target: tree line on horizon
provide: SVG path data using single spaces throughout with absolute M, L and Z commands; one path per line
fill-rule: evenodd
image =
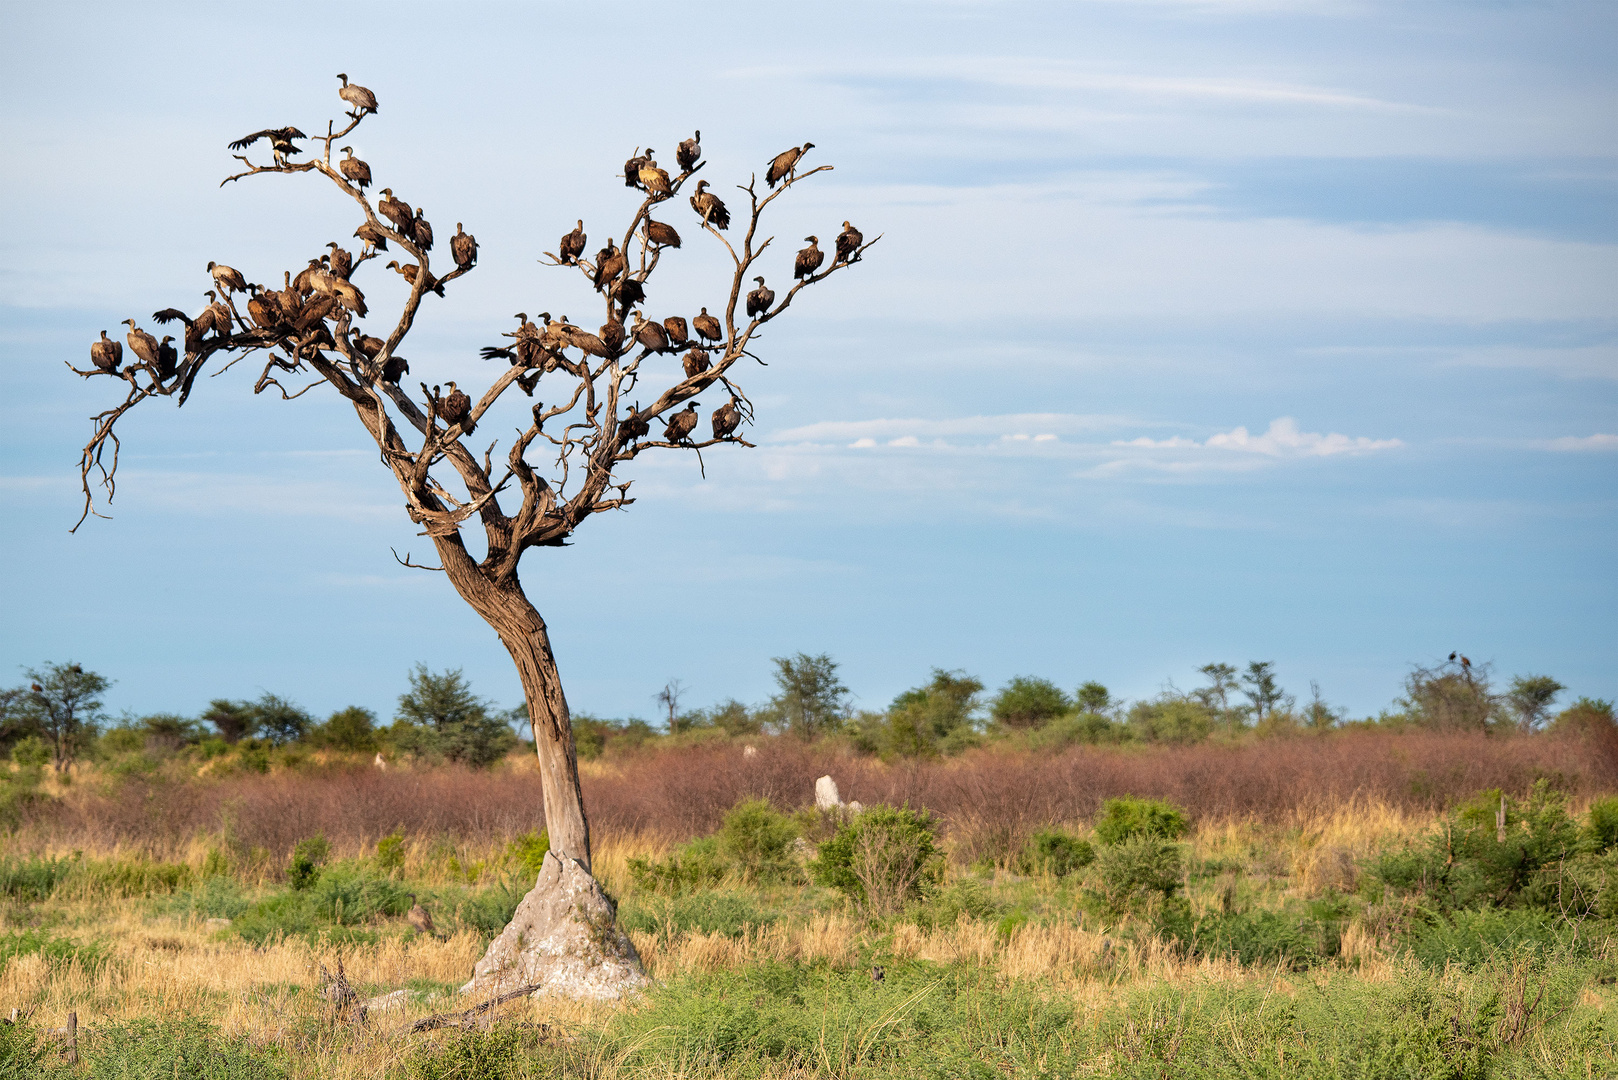
M 1361 729 L 1477 731 L 1500 735 L 1614 724 L 1613 703 L 1583 696 L 1558 713 L 1554 705 L 1567 688 L 1547 675 L 1516 676 L 1502 689 L 1495 688 L 1490 667 L 1453 659 L 1430 667 L 1414 666 L 1405 679 L 1402 696 L 1376 717 L 1355 720 L 1323 699 L 1316 683 L 1303 705 L 1280 685 L 1272 662 L 1250 661 L 1244 669 L 1215 661 L 1198 669 L 1206 684 L 1185 692 L 1171 684 L 1156 696 L 1132 702 L 1117 698 L 1100 681 L 1085 681 L 1071 693 L 1043 676 L 1016 676 L 992 694 L 981 680 L 961 670 L 934 669 L 928 682 L 900 693 L 884 710 L 857 709 L 831 655 L 801 653 L 772 659 L 777 693 L 755 706 L 730 698 L 705 709 L 680 710 L 683 685 L 671 679 L 655 697 L 664 715 L 657 725 L 640 718 L 608 719 L 581 710 L 572 716 L 578 752 L 584 758 L 666 742 L 769 736 L 842 740 L 858 753 L 894 758 L 950 756 L 981 745 L 1053 751 L 1069 745 L 1168 745 Z M 371 709 L 351 705 L 320 720 L 288 698 L 268 692 L 253 700 L 215 699 L 194 718 L 172 713 L 108 717 L 102 699 L 112 680 L 74 663 L 48 663 L 25 670 L 26 683 L 0 692 L 0 752 L 20 762 L 52 763 L 60 774 L 78 758 L 193 749 L 208 758 L 233 752 L 247 768 L 268 769 L 272 753 L 322 749 L 486 768 L 520 747 L 529 722 L 525 705 L 506 710 L 475 694 L 460 668 L 436 673 L 420 662 L 410 671 L 391 723 L 384 725 Z

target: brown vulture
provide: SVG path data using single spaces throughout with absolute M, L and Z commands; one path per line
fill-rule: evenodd
M 249 317 L 257 327 L 269 330 L 279 322 L 279 308 L 275 301 L 277 295 L 271 290 L 262 290 L 256 285 L 250 285 L 251 297 L 247 305 Z M 187 333 L 187 347 L 189 352 L 191 346 L 191 334 Z
M 327 245 L 331 250 L 329 257 L 330 268 L 333 275 L 344 280 L 349 279 L 353 268 L 353 255 L 343 248 L 334 240 Z
M 674 228 L 664 223 L 655 221 L 648 217 L 646 224 L 646 234 L 651 243 L 663 247 L 680 248 L 681 244 L 680 236 Z
M 603 285 L 614 281 L 628 265 L 625 259 L 609 236 L 607 247 L 599 251 L 596 256 L 596 264 L 593 285 L 598 290 L 602 289 Z
M 824 259 L 824 252 L 818 248 L 818 238 L 812 235 L 804 238 L 810 242 L 810 246 L 798 252 L 794 263 L 794 279 L 800 279 L 812 276 L 822 264 Z
M 611 296 L 618 302 L 621 312 L 626 311 L 634 305 L 644 300 L 645 294 L 642 282 L 634 278 L 625 276 L 612 291 Z
M 541 376 L 541 372 L 533 371 L 518 376 L 517 383 L 527 396 L 531 396 Z M 536 424 L 538 421 L 538 415 L 536 411 Z M 541 405 L 536 402 L 536 409 Z
M 412 236 L 414 217 L 414 213 L 407 203 L 394 197 L 391 188 L 384 188 L 381 192 L 383 198 L 378 201 L 377 208 L 380 213 L 394 223 L 396 230 L 407 239 Z
M 419 265 L 412 263 L 408 263 L 401 266 L 397 261 L 390 261 L 385 268 L 393 269 L 413 285 L 416 284 L 418 275 L 423 273 Z M 429 290 L 436 292 L 440 297 L 444 295 L 442 286 L 430 272 L 425 272 L 425 282 L 422 287 L 424 291 Z
M 624 343 L 625 335 L 623 324 L 618 321 L 610 320 L 601 326 L 598 335 L 611 351 L 615 353 L 621 349 Z
M 314 277 L 323 270 L 319 259 L 310 259 L 307 267 L 301 271 L 292 279 L 292 288 L 305 298 L 315 290 Z
M 381 375 L 382 380 L 389 383 L 397 384 L 404 375 L 409 373 L 409 366 L 407 361 L 399 356 L 390 356 L 382 366 Z
M 667 422 L 664 437 L 666 441 L 677 443 L 686 440 L 695 427 L 697 420 L 697 402 L 689 402 L 685 410 L 673 413 Z
M 300 148 L 293 145 L 293 140 L 308 138 L 295 127 L 288 126 L 280 129 L 264 129 L 246 136 L 229 144 L 229 149 L 242 150 L 264 137 L 270 141 L 273 153 L 278 159 L 303 152 Z
M 365 335 L 357 328 L 352 330 L 352 346 L 368 359 L 373 360 L 379 355 L 386 343 L 380 339 Z
M 662 325 L 644 319 L 637 311 L 631 336 L 648 351 L 659 352 L 668 349 L 669 343 L 666 331 Z
M 693 327 L 697 334 L 708 341 L 719 341 L 723 335 L 722 327 L 716 318 L 707 313 L 706 307 L 702 307 L 701 314 L 692 320 Z
M 143 362 L 154 367 L 156 366 L 158 342 L 150 333 L 136 326 L 136 321 L 131 318 L 123 321 L 130 329 L 126 337 L 132 353 Z
M 385 234 L 375 225 L 368 221 L 361 224 L 354 232 L 354 237 L 359 238 L 374 251 L 387 251 L 387 240 Z
M 161 325 L 176 321 L 182 322 L 186 328 L 184 339 L 186 351 L 190 352 L 199 347 L 202 338 L 212 321 L 212 308 L 204 309 L 198 320 L 193 320 L 178 309 L 168 308 L 153 313 L 153 319 Z M 257 286 L 249 284 L 249 291 L 257 290 Z M 202 325 L 197 325 L 199 319 Z
M 711 414 L 711 421 L 714 438 L 723 439 L 732 434 L 737 428 L 741 421 L 741 416 L 736 404 L 737 399 L 733 398 Z
M 177 369 L 178 356 L 175 347 L 170 343 L 175 339 L 171 336 L 164 335 L 158 346 L 156 369 L 155 375 L 159 381 L 165 381 L 173 376 Z
M 578 219 L 574 230 L 564 235 L 559 242 L 559 260 L 562 265 L 576 265 L 579 258 L 584 252 L 587 235 L 584 230 L 582 219 Z
M 423 210 L 418 206 L 412 224 L 412 231 L 417 245 L 424 251 L 430 251 L 433 245 L 434 234 L 430 223 L 425 219 Z
M 624 175 L 627 187 L 637 187 L 640 183 L 640 169 L 651 160 L 651 155 L 655 152 L 648 147 L 644 154 L 639 154 L 627 160 L 624 166 Z
M 748 317 L 752 318 L 766 314 L 773 303 L 775 295 L 774 291 L 767 288 L 764 283 L 764 278 L 761 276 L 754 279 L 758 283 L 758 287 L 747 294 L 746 309 Z
M 106 330 L 102 330 L 98 341 L 93 342 L 91 348 L 91 361 L 98 370 L 115 375 L 122 360 L 122 344 L 115 340 L 108 338 Z
M 628 441 L 648 435 L 650 430 L 648 421 L 639 414 L 637 406 L 632 405 L 626 415 L 619 423 L 619 433 L 622 441 Z
M 794 147 L 777 155 L 769 165 L 766 175 L 767 184 L 772 190 L 777 182 L 793 174 L 797 163 L 805 153 L 816 145 L 807 141 L 802 147 Z
M 701 157 L 700 130 L 696 130 L 692 138 L 679 142 L 677 149 L 677 162 L 683 172 L 689 172 L 695 167 Z
M 337 302 L 360 317 L 366 317 L 368 311 L 363 294 L 358 288 L 348 281 L 332 277 L 330 292 Z
M 475 432 L 475 423 L 470 416 L 472 404 L 469 396 L 457 388 L 455 381 L 447 381 L 449 393 L 443 397 L 440 403 L 440 415 L 448 425 L 461 424 L 463 434 L 469 435 Z
M 863 242 L 863 234 L 849 222 L 845 220 L 842 233 L 837 237 L 834 264 L 846 262 L 851 260 Z
M 221 337 L 229 336 L 232 332 L 234 324 L 232 311 L 226 303 L 211 290 L 204 293 L 210 300 L 209 311 L 212 328 L 216 334 Z
M 648 159 L 639 170 L 639 179 L 642 187 L 655 198 L 667 198 L 672 193 L 670 177 L 666 171 L 658 167 L 655 160 Z
M 465 232 L 461 223 L 457 221 L 457 231 L 451 239 L 451 254 L 454 262 L 460 269 L 470 269 L 476 262 L 478 245 L 473 235 Z
M 346 155 L 339 163 L 339 170 L 346 179 L 356 184 L 363 191 L 372 183 L 372 175 L 368 163 L 353 156 L 353 148 L 346 146 L 339 149 Z
M 671 344 L 677 347 L 682 347 L 690 340 L 686 320 L 680 316 L 671 316 L 663 319 L 663 325 L 668 335 Z
M 377 113 L 377 101 L 372 91 L 362 86 L 349 83 L 347 75 L 340 73 L 337 77 L 343 82 L 338 96 L 353 107 L 350 115 L 357 119 L 368 113 Z
M 710 355 L 707 350 L 695 346 L 683 357 L 683 367 L 687 378 L 692 378 L 710 369 Z
M 720 230 L 728 229 L 730 222 L 730 216 L 723 202 L 715 195 L 705 190 L 708 186 L 708 182 L 704 180 L 697 183 L 696 193 L 691 196 L 690 202 L 693 208 L 703 220 L 705 224 L 710 223 Z
M 210 274 L 218 287 L 222 290 L 233 292 L 246 292 L 246 281 L 240 272 L 231 267 L 210 261 L 207 265 Z

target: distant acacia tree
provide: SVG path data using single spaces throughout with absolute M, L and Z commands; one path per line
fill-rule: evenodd
M 439 296 L 477 265 L 478 243 L 463 227 L 436 230 L 451 259 L 434 264 L 434 228 L 388 186 L 371 195 L 373 168 L 352 156 L 344 141 L 377 107 L 373 94 L 343 79 L 348 121 L 312 139 L 295 126 L 263 129 L 233 143 L 243 167 L 223 183 L 269 174 L 313 174 L 357 213 L 358 254 L 313 235 L 309 266 L 264 274 L 262 287 L 229 265 L 208 264 L 216 296 L 197 314 L 167 308 L 152 318 L 185 326 L 178 348 L 130 323 L 128 367 L 120 343 L 102 333 L 81 376 L 125 384 L 125 399 L 98 415 L 80 461 L 85 515 L 95 512 L 93 480 L 113 498 L 121 417 L 145 401 L 169 399 L 183 405 L 215 359 L 227 361 L 215 374 L 248 360 L 255 370 L 254 389 L 290 400 L 323 386 L 349 403 L 403 495 L 409 517 L 432 542 L 451 586 L 494 629 L 516 665 L 535 732 L 551 851 L 589 871 L 591 851 L 567 703 L 546 626 L 519 583 L 518 563 L 529 550 L 562 546 L 589 517 L 630 506 L 628 468 L 641 454 L 658 449 L 697 455 L 707 446 L 750 446 L 738 432 L 753 410 L 738 381 L 744 361 L 756 357 L 761 330 L 784 314 L 803 291 L 858 263 L 871 242 L 845 221 L 830 252 L 813 240 L 794 258 L 762 264 L 774 241 L 760 231 L 764 214 L 778 198 L 831 165 L 799 169 L 812 144 L 790 149 L 769 162 L 763 194 L 750 178 L 733 213 L 696 175 L 707 166 L 695 137 L 680 143 L 674 174 L 643 153 L 624 163 L 623 182 L 634 195 L 622 227 L 590 258 L 582 222 L 544 260 L 573 274 L 583 288 L 551 311 L 595 307 L 605 320 L 597 332 L 542 313 L 537 323 L 522 313 L 501 344 L 483 349 L 484 359 L 507 362 L 475 398 L 451 381 L 411 383 L 401 349 L 427 296 Z M 723 249 L 730 263 L 712 289 L 711 313 L 649 317 L 653 275 L 682 245 L 673 215 Z M 401 308 L 383 317 L 360 289 L 369 263 L 392 252 L 388 265 L 410 288 Z M 483 450 L 466 442 L 481 427 L 508 436 L 509 451 L 495 457 L 496 437 Z M 698 431 L 698 397 L 708 397 L 711 437 Z M 293 235 L 303 223 L 285 216 L 273 223 L 278 234 Z M 469 548 L 467 531 L 481 525 L 482 555 Z M 269 160 L 251 161 L 246 150 L 267 144 Z M 532 399 L 524 409 L 509 410 L 513 393 Z M 381 323 L 374 336 L 359 321 L 374 317 Z M 306 374 L 313 379 L 299 388 L 286 385 Z M 553 221 L 577 220 L 557 209 Z
M 990 709 L 993 720 L 1010 727 L 1039 727 L 1073 709 L 1073 702 L 1064 691 L 1049 680 L 1030 676 L 1013 677 L 994 697 Z
M 256 730 L 257 718 L 251 703 L 226 699 L 211 700 L 208 710 L 203 713 L 200 720 L 213 725 L 225 742 L 233 744 L 253 735 Z
M 1254 661 L 1249 663 L 1241 678 L 1242 692 L 1248 698 L 1256 723 L 1262 724 L 1277 706 L 1290 707 L 1290 698 L 1280 686 L 1275 675 L 1273 662 L 1260 662 Z
M 1409 721 L 1419 726 L 1442 730 L 1488 731 L 1492 729 L 1500 704 L 1491 687 L 1490 665 L 1451 662 L 1430 668 L 1415 665 L 1406 678 L 1404 696 L 1396 701 Z
M 101 695 L 110 687 L 112 681 L 73 662 L 59 664 L 47 663 L 38 668 L 26 669 L 25 676 L 29 680 L 27 702 L 33 724 L 51 746 L 54 766 L 58 773 L 65 771 L 94 737 L 104 717 Z
M 1519 676 L 1514 678 L 1505 696 L 1505 702 L 1514 715 L 1522 730 L 1531 732 L 1540 729 L 1548 721 L 1553 701 L 1566 687 L 1550 676 Z
M 778 691 L 771 699 L 768 708 L 775 726 L 806 740 L 839 729 L 847 716 L 849 691 L 837 675 L 838 664 L 827 654 L 811 655 L 800 652 L 793 656 L 772 658 Z
M 388 736 L 399 750 L 477 767 L 490 765 L 516 748 L 519 741 L 503 715 L 496 715 L 490 704 L 476 696 L 459 668 L 435 675 L 423 664 L 417 664 L 410 675 L 410 691 L 400 696 L 396 721 Z

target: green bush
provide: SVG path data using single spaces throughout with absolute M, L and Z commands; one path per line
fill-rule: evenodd
M 549 851 L 548 830 L 530 831 L 509 841 L 505 853 L 507 858 L 531 878 L 536 878 L 543 864 L 544 857 Z
M 1446 965 L 1455 964 L 1473 968 L 1523 952 L 1567 956 L 1575 954 L 1589 955 L 1592 948 L 1601 948 L 1586 929 L 1582 935 L 1578 926 L 1549 912 L 1521 909 L 1490 909 L 1428 915 L 1403 935 L 1402 944 L 1414 958 L 1441 971 Z
M 1085 711 L 1066 715 L 1053 719 L 1044 726 L 1030 733 L 1026 742 L 1030 749 L 1054 752 L 1073 745 L 1109 745 L 1127 742 L 1134 737 L 1127 726 L 1099 713 Z
M 77 869 L 79 860 L 75 858 L 32 856 L 24 859 L 0 859 L 0 895 L 23 901 L 40 901 L 50 898 L 59 884 L 63 882 Z
M 233 878 L 213 875 L 188 889 L 177 891 L 167 902 L 160 902 L 160 910 L 201 919 L 218 918 L 236 919 L 251 907 L 251 903 L 240 884 Z
M 1057 877 L 1064 877 L 1090 864 L 1095 858 L 1094 848 L 1089 842 L 1060 829 L 1052 828 L 1036 831 L 1018 857 L 1018 870 L 1024 874 L 1047 873 Z
M 90 1076 L 96 1080 L 279 1080 L 288 1075 L 279 1050 L 257 1046 L 245 1037 L 223 1035 L 210 1023 L 198 1019 L 114 1021 L 96 1027 L 93 1035 L 85 1038 Z
M 1595 851 L 1605 851 L 1618 845 L 1618 796 L 1595 801 L 1590 807 L 1587 815 L 1586 838 Z
M 1179 940 L 1191 956 L 1232 958 L 1245 965 L 1281 966 L 1291 970 L 1304 970 L 1322 963 L 1340 951 L 1341 925 L 1337 922 L 1302 918 L 1275 911 L 1217 913 L 1194 921 L 1187 920 L 1179 911 L 1171 911 L 1159 923 L 1160 932 Z
M 927 903 L 914 906 L 906 912 L 906 918 L 924 930 L 946 928 L 955 925 L 962 916 L 980 920 L 989 918 L 999 913 L 1000 909 L 988 884 L 980 878 L 969 877 L 961 879 L 942 889 Z
M 535 1051 L 544 1046 L 546 1041 L 543 1029 L 525 1024 L 499 1026 L 487 1031 L 467 1030 L 453 1032 L 425 1045 L 414 1048 L 405 1060 L 404 1075 L 411 1080 L 503 1080 L 534 1075 L 530 1070 Z
M 392 873 L 401 869 L 404 864 L 404 837 L 402 831 L 396 831 L 378 841 L 373 862 L 378 868 L 387 873 Z
M 322 833 L 315 836 L 302 840 L 295 845 L 291 860 L 286 872 L 289 882 L 294 889 L 307 889 L 319 878 L 321 867 L 329 855 L 330 845 Z
M 990 710 L 993 720 L 1007 727 L 1020 728 L 1039 727 L 1072 709 L 1072 702 L 1064 691 L 1048 680 L 1034 677 L 1019 676 L 1014 678 L 994 696 Z
M 1095 865 L 1100 897 L 1108 908 L 1117 911 L 1126 910 L 1142 900 L 1171 898 L 1182 884 L 1184 869 L 1181 846 L 1149 836 L 1141 836 L 1105 846 L 1098 854 Z
M 1105 801 L 1095 829 L 1096 838 L 1104 845 L 1115 845 L 1142 838 L 1173 840 L 1187 834 L 1192 826 L 1184 811 L 1164 801 L 1125 796 Z
M 927 811 L 876 805 L 855 816 L 822 845 L 810 867 L 816 882 L 836 889 L 867 914 L 878 916 L 894 914 L 910 903 L 927 900 L 943 878 L 944 860 L 935 835 L 937 822 Z
M 665 932 L 670 934 L 698 932 L 739 938 L 747 927 L 757 928 L 774 922 L 777 917 L 759 909 L 749 894 L 709 891 L 668 898 L 627 899 L 618 909 L 618 923 L 621 928 L 649 933 Z
M 798 829 L 792 819 L 776 810 L 767 800 L 754 799 L 741 801 L 727 813 L 718 835 L 720 852 L 729 867 L 744 881 L 750 883 L 785 880 L 796 875 L 797 867 L 791 846 L 798 835 Z
M 706 837 L 684 844 L 662 861 L 641 857 L 633 857 L 628 860 L 628 868 L 633 886 L 639 890 L 675 896 L 688 892 L 711 888 L 724 879 L 725 868 L 717 837 Z
M 88 970 L 98 970 L 107 961 L 107 953 L 101 945 L 95 943 L 80 945 L 68 939 L 55 936 L 46 931 L 33 929 L 0 934 L 0 971 L 17 958 L 30 955 L 42 956 L 52 967 L 64 966 L 75 960 Z
M 1213 730 L 1215 717 L 1208 707 L 1193 699 L 1171 694 L 1151 701 L 1141 701 L 1130 709 L 1126 723 L 1132 736 L 1142 742 L 1175 745 L 1187 745 L 1205 740 Z

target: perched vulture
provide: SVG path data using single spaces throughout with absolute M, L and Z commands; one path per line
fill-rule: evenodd
M 414 213 L 408 204 L 394 197 L 391 188 L 385 188 L 380 192 L 384 197 L 378 201 L 377 208 L 379 212 L 393 222 L 397 231 L 408 239 L 413 234 Z
M 698 181 L 695 194 L 691 196 L 690 202 L 693 208 L 706 224 L 710 223 L 720 230 L 728 229 L 730 222 L 730 216 L 723 202 L 715 195 L 705 190 L 708 186 L 708 181 Z
M 208 291 L 203 294 L 208 297 L 210 301 L 209 310 L 212 327 L 217 336 L 224 337 L 229 336 L 233 329 L 233 314 L 229 306 L 212 291 Z
M 681 244 L 680 236 L 674 228 L 664 223 L 655 221 L 648 217 L 645 228 L 647 237 L 652 243 L 662 247 L 680 248 Z
M 448 425 L 461 424 L 463 434 L 470 435 L 475 431 L 475 424 L 470 417 L 472 404 L 469 396 L 457 388 L 456 383 L 448 380 L 449 393 L 443 397 L 440 403 L 440 415 Z
M 579 219 L 574 230 L 564 235 L 559 242 L 559 259 L 562 265 L 576 265 L 579 258 L 584 252 L 587 236 L 584 230 L 582 219 Z
M 611 295 L 619 304 L 621 311 L 626 311 L 632 306 L 644 300 L 645 294 L 642 282 L 634 278 L 625 276 L 612 291 Z
M 533 322 L 529 321 L 526 313 L 519 313 L 515 316 L 520 322 L 519 328 L 515 335 L 515 355 L 511 357 L 513 363 L 525 367 L 538 366 L 541 360 L 541 334 L 539 329 Z
M 353 348 L 363 354 L 367 359 L 375 360 L 385 346 L 385 342 L 375 337 L 365 335 L 357 328 L 351 331 Z
M 842 233 L 837 237 L 834 264 L 850 261 L 863 243 L 863 236 L 860 231 L 845 220 Z
M 562 321 L 547 329 L 554 330 L 559 347 L 568 346 L 576 347 L 586 354 L 602 357 L 611 356 L 611 351 L 600 337 L 570 323 L 564 314 Z
M 650 430 L 648 421 L 639 414 L 637 406 L 632 405 L 626 415 L 619 423 L 619 432 L 623 441 L 628 441 L 648 435 Z
M 706 307 L 702 307 L 700 314 L 691 321 L 695 332 L 707 341 L 719 341 L 723 335 L 722 327 L 716 318 L 707 313 Z
M 255 325 L 264 329 L 272 329 L 279 321 L 279 307 L 276 301 L 276 295 L 273 290 L 265 290 L 261 292 L 257 285 L 250 285 L 251 297 L 247 306 L 249 316 Z M 190 348 L 190 336 L 188 332 L 187 339 L 188 352 Z
M 460 269 L 470 269 L 476 262 L 478 245 L 473 235 L 465 232 L 461 223 L 457 222 L 457 232 L 451 239 L 451 254 L 454 262 Z
M 633 338 L 647 350 L 657 352 L 667 350 L 669 343 L 666 331 L 662 325 L 644 319 L 639 312 L 636 312 L 632 334 Z
M 339 92 L 340 98 L 351 105 L 354 110 L 349 114 L 357 119 L 368 113 L 377 113 L 377 101 L 372 91 L 356 84 L 349 84 L 347 75 L 340 73 L 337 77 L 343 82 Z
M 359 289 L 347 280 L 331 277 L 331 288 L 330 293 L 335 300 L 348 310 L 363 318 L 369 313 L 363 295 Z
M 677 443 L 686 440 L 695 427 L 697 420 L 697 402 L 688 402 L 686 409 L 672 414 L 668 421 L 664 435 L 666 441 Z
M 126 337 L 132 353 L 143 362 L 156 368 L 157 360 L 158 342 L 150 333 L 136 326 L 136 321 L 131 318 L 123 321 L 130 329 Z
M 740 424 L 741 416 L 736 406 L 736 400 L 734 397 L 729 401 L 711 414 L 711 420 L 714 439 L 723 439 L 732 434 Z
M 518 376 L 517 383 L 527 396 L 531 397 L 542 373 L 537 370 Z M 536 412 L 536 424 L 539 419 Z M 536 409 L 541 404 L 536 402 Z
M 824 259 L 824 253 L 818 247 L 818 238 L 812 235 L 805 238 L 810 242 L 810 246 L 798 252 L 795 260 L 794 271 L 794 279 L 800 279 L 812 276 L 822 264 Z
M 642 187 L 655 198 L 667 198 L 672 193 L 670 177 L 666 171 L 658 167 L 656 161 L 648 159 L 639 170 L 639 179 Z
M 795 147 L 781 153 L 773 159 L 766 173 L 767 184 L 772 190 L 777 182 L 793 174 L 796 165 L 803 155 L 816 145 L 808 141 L 801 147 Z
M 171 336 L 164 335 L 158 346 L 155 377 L 160 381 L 165 381 L 173 376 L 177 369 L 178 356 L 175 347 L 170 343 L 175 339 Z
M 668 335 L 671 344 L 677 347 L 682 347 L 690 340 L 686 320 L 680 316 L 671 316 L 663 319 L 663 325 Z
M 386 235 L 377 227 L 368 221 L 361 224 L 354 233 L 354 237 L 359 238 L 374 251 L 387 251 Z
M 331 250 L 329 257 L 330 268 L 333 275 L 346 281 L 350 277 L 353 267 L 353 258 L 351 254 L 340 246 L 337 242 L 333 241 L 327 245 Z
M 309 265 L 292 279 L 292 288 L 302 296 L 307 297 L 315 290 L 314 280 L 316 275 L 324 271 L 319 259 L 309 259 Z
M 353 148 L 346 146 L 340 150 L 346 155 L 339 163 L 339 170 L 346 179 L 356 184 L 363 191 L 372 183 L 372 176 L 370 168 L 367 162 L 353 157 Z
M 620 321 L 609 320 L 601 326 L 598 335 L 605 345 L 615 354 L 622 348 L 625 337 L 624 327 Z
M 272 147 L 272 153 L 279 158 L 301 153 L 302 149 L 293 145 L 293 140 L 308 138 L 294 126 L 279 129 L 264 129 L 244 137 L 229 144 L 230 149 L 241 150 L 263 138 L 269 139 Z
M 424 251 L 430 251 L 433 245 L 433 231 L 429 222 L 425 219 L 423 210 L 418 207 L 412 224 L 412 228 L 416 244 Z
M 91 348 L 91 361 L 98 370 L 115 375 L 122 360 L 122 344 L 115 340 L 109 339 L 106 331 L 102 330 L 98 341 L 93 342 Z
M 747 315 L 751 318 L 766 314 L 773 303 L 775 295 L 774 291 L 767 288 L 764 283 L 765 278 L 761 276 L 754 279 L 758 283 L 758 287 L 748 293 L 746 304 Z
M 649 162 L 654 151 L 649 147 L 644 154 L 639 154 L 627 160 L 624 166 L 624 175 L 627 187 L 637 187 L 640 183 L 640 169 Z
M 390 356 L 382 366 L 381 375 L 382 380 L 389 383 L 397 384 L 404 375 L 409 373 L 409 364 L 404 358 L 397 356 Z
M 609 237 L 607 247 L 599 251 L 596 256 L 596 265 L 593 284 L 597 290 L 602 289 L 603 285 L 614 281 L 626 267 L 627 263 L 623 255 L 615 246 L 613 240 Z
M 692 170 L 698 162 L 701 156 L 700 137 L 700 130 L 696 130 L 692 138 L 679 142 L 677 149 L 677 162 L 684 173 Z
M 246 281 L 240 272 L 231 267 L 209 261 L 207 268 L 216 284 L 222 290 L 227 290 L 233 292 L 246 292 Z
M 401 266 L 397 261 L 390 261 L 385 268 L 393 269 L 413 285 L 416 284 L 418 275 L 423 273 L 419 265 L 412 263 L 408 263 Z M 424 291 L 429 290 L 436 292 L 440 297 L 444 295 L 442 286 L 430 272 L 425 272 L 425 282 L 422 287 Z
M 692 378 L 710 369 L 710 355 L 707 350 L 695 346 L 683 357 L 683 367 L 687 378 Z
M 190 327 L 194 321 L 188 316 L 176 308 L 167 308 L 153 313 L 153 320 L 161 324 L 167 324 L 175 321 L 179 321 Z M 249 286 L 249 289 L 253 289 L 257 286 Z

